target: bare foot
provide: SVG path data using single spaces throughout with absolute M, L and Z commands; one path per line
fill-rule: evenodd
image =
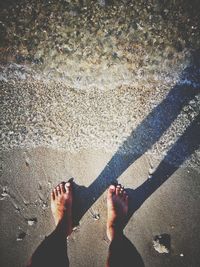
M 64 224 L 64 227 L 66 227 L 66 233 L 68 237 L 72 232 L 72 186 L 70 182 L 64 183 L 65 182 L 61 183 L 52 190 L 51 195 L 51 208 L 52 212 L 55 222 L 56 226 L 60 223 Z
M 107 235 L 109 240 L 112 241 L 115 236 L 122 233 L 123 231 L 123 224 L 126 218 L 128 210 L 128 196 L 124 189 L 121 185 L 116 185 L 118 186 L 111 185 L 108 190 L 107 195 L 107 206 L 108 210 L 107 225 Z

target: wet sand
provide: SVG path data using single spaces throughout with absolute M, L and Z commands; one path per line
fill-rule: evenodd
M 74 177 L 74 182 L 80 186 L 85 186 L 80 188 L 82 200 L 95 201 L 88 194 L 91 183 L 97 178 L 112 156 L 104 151 L 85 150 L 75 154 L 43 148 L 29 150 L 18 150 L 10 152 L 4 154 L 3 159 L 4 168 L 1 183 L 4 187 L 5 197 L 0 201 L 1 211 L 1 266 L 23 266 L 36 247 L 54 228 L 54 224 L 50 209 L 50 189 L 61 181 Z M 180 168 L 159 188 L 148 198 L 144 202 L 131 217 L 125 229 L 126 235 L 133 243 L 141 255 L 146 266 L 198 266 L 199 262 L 198 252 L 199 232 L 199 173 L 192 168 Z M 104 266 L 109 243 L 105 233 L 106 213 L 106 196 L 103 192 L 84 215 L 68 241 L 68 248 L 71 266 Z M 149 174 L 150 164 L 150 158 L 143 156 L 127 169 L 117 180 L 127 188 L 136 189 L 146 181 Z M 161 254 L 154 250 L 153 245 L 154 236 L 163 234 L 170 234 L 170 252 L 166 254 Z M 131 192 L 130 197 L 131 202 L 137 201 Z M 99 183 L 97 190 L 103 186 Z

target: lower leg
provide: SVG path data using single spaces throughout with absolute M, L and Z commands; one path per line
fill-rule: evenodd
M 34 253 L 28 264 L 29 267 L 45 267 L 43 266 L 52 267 L 58 266 L 61 267 L 65 267 L 69 266 L 69 262 L 67 254 L 67 247 L 66 238 L 71 234 L 72 230 L 72 210 L 71 212 L 72 204 L 72 188 L 70 183 L 62 183 L 56 187 L 52 192 L 51 197 L 51 209 L 55 220 L 56 228 L 51 235 L 46 238 L 40 245 Z
M 125 222 L 128 210 L 128 197 L 123 187 L 119 185 L 115 186 L 111 185 L 108 190 L 107 199 L 108 214 L 107 225 L 107 235 L 111 243 L 109 249 L 109 253 L 107 261 L 107 267 L 127 267 L 131 266 L 131 267 L 135 266 L 140 267 L 144 266 L 142 259 L 140 255 L 137 251 L 133 244 L 124 236 L 123 231 L 124 222 Z

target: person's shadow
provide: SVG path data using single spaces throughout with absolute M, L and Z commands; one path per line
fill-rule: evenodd
M 164 100 L 150 112 L 146 118 L 140 123 L 127 139 L 119 148 L 96 179 L 88 188 L 78 186 L 74 181 L 74 190 L 76 195 L 75 212 L 75 223 L 76 225 L 86 212 L 108 187 L 111 183 L 116 183 L 119 176 L 133 163 L 155 144 L 178 116 L 183 108 L 185 106 L 200 93 L 200 51 L 195 52 L 191 61 L 191 65 L 186 68 L 181 75 L 180 80 L 170 91 Z M 190 125 L 183 134 L 170 149 L 153 174 L 151 179 L 148 179 L 136 189 L 128 189 L 129 199 L 129 214 L 127 222 L 133 214 L 149 197 L 159 187 L 181 166 L 200 145 L 200 115 L 198 115 L 191 123 Z M 175 159 L 176 164 L 168 164 L 168 162 L 172 162 Z

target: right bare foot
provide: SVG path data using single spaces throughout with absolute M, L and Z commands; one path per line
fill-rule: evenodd
M 55 222 L 56 226 L 60 223 L 64 229 L 63 229 L 66 233 L 67 237 L 68 236 L 72 233 L 72 186 L 70 182 L 64 183 L 65 182 L 61 183 L 52 190 L 51 195 L 51 208 L 52 212 Z
M 112 241 L 115 236 L 119 234 L 122 234 L 123 230 L 123 223 L 125 222 L 128 211 L 128 196 L 126 192 L 122 186 L 120 185 L 116 185 L 118 186 L 111 185 L 108 190 L 107 195 L 107 206 L 108 210 L 107 225 L 107 235 L 109 240 Z

